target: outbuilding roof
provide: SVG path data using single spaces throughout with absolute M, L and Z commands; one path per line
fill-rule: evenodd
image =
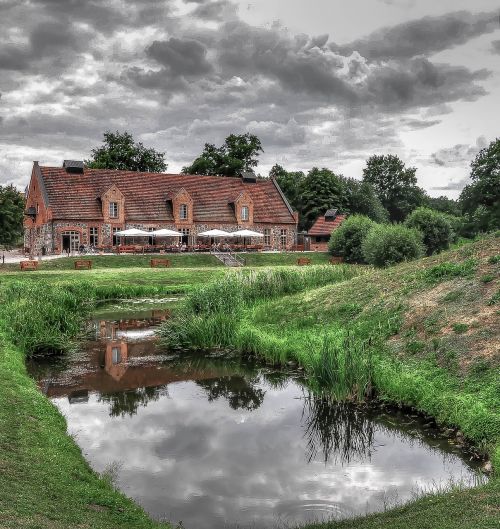
M 193 200 L 193 222 L 202 222 L 233 223 L 236 221 L 234 209 L 230 203 L 238 196 L 246 191 L 252 199 L 254 211 L 254 223 L 296 224 L 292 211 L 276 182 L 270 179 L 259 179 L 254 182 L 245 182 L 242 178 L 125 171 L 117 170 L 91 169 L 85 168 L 82 174 L 67 172 L 64 168 L 39 166 L 39 174 L 47 193 L 48 203 L 54 219 L 64 219 L 99 220 L 103 218 L 100 198 L 106 190 L 115 185 L 123 194 L 125 202 L 125 216 L 128 221 L 173 222 L 173 215 L 171 203 L 172 194 L 184 188 Z
M 333 220 L 328 220 L 333 217 L 327 216 L 328 212 L 327 214 L 319 217 L 318 218 L 308 232 L 308 235 L 315 236 L 330 235 L 335 229 L 339 227 L 346 217 L 346 215 L 337 214 Z

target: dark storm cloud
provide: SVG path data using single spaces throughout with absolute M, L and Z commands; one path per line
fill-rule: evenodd
M 304 45 L 302 38 L 292 39 L 283 35 L 277 30 L 252 27 L 240 21 L 224 25 L 222 29 L 223 38 L 216 44 L 219 66 L 230 75 L 262 75 L 279 81 L 284 88 L 293 91 L 312 94 L 321 94 L 341 103 L 354 102 L 357 97 L 351 86 L 338 73 L 343 64 L 342 58 L 331 52 Z
M 212 67 L 206 58 L 207 50 L 205 46 L 196 40 L 171 37 L 168 41 L 154 41 L 146 50 L 146 54 L 164 66 L 168 67 L 170 71 L 173 75 L 183 75 L 194 76 L 201 75 L 210 71 Z
M 498 28 L 498 12 L 475 14 L 463 11 L 436 17 L 426 17 L 379 30 L 364 38 L 352 42 L 344 46 L 337 46 L 332 43 L 332 49 L 346 53 L 350 51 L 357 51 L 365 57 L 372 60 L 412 58 L 422 54 L 426 55 L 438 52 L 466 42 L 472 38 L 491 32 Z
M 420 58 L 405 62 L 391 62 L 379 67 L 375 68 L 367 79 L 366 90 L 367 99 L 380 106 L 392 111 L 415 107 L 425 107 L 452 101 L 463 100 L 472 101 L 487 93 L 477 82 L 488 78 L 489 72 L 485 70 L 471 71 L 464 67 L 453 66 L 446 64 L 435 64 L 424 58 Z
M 192 11 L 188 15 L 205 20 L 223 21 L 226 18 L 229 12 L 236 14 L 235 6 L 232 2 L 225 0 L 218 0 L 211 2 L 198 2 L 199 5 Z

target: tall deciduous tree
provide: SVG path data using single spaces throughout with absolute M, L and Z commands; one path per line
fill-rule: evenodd
M 13 246 L 19 242 L 23 232 L 23 219 L 25 204 L 24 196 L 14 186 L 10 185 L 8 186 L 0 186 L 0 244 L 6 246 Z
M 363 180 L 373 185 L 376 193 L 383 205 L 388 210 L 390 219 L 392 222 L 399 222 L 405 219 L 408 214 L 414 209 L 424 203 L 426 198 L 425 192 L 417 186 L 416 168 L 410 167 L 406 167 L 399 157 L 392 155 L 374 155 L 368 159 L 366 166 L 363 170 Z
M 471 164 L 471 173 L 470 175 L 472 182 L 463 189 L 460 197 L 460 201 L 463 210 L 466 214 L 472 226 L 472 231 L 476 232 L 500 229 L 500 137 L 488 144 L 489 146 L 481 150 Z
M 346 193 L 346 209 L 342 212 L 349 214 L 354 214 L 363 215 L 378 223 L 384 223 L 388 221 L 388 213 L 381 201 L 378 197 L 372 185 L 365 181 L 361 181 L 351 178 L 346 178 L 344 182 Z
M 302 204 L 302 209 L 301 228 L 308 229 L 319 216 L 324 214 L 328 209 L 334 207 L 341 211 L 345 210 L 347 203 L 343 179 L 327 168 L 320 169 L 315 167 L 311 169 L 303 181 L 301 188 Z
M 127 132 L 120 133 L 119 131 L 114 132 L 106 131 L 104 135 L 103 145 L 92 150 L 92 159 L 85 161 L 86 167 L 97 169 L 114 169 L 147 172 L 164 172 L 167 168 L 167 164 L 165 161 L 165 153 L 159 152 L 152 148 L 147 148 L 140 142 L 135 142 L 131 134 Z
M 192 164 L 183 168 L 182 173 L 187 174 L 214 175 L 223 176 L 239 176 L 242 172 L 254 170 L 258 163 L 258 157 L 263 150 L 261 143 L 258 137 L 252 134 L 247 133 L 239 135 L 232 134 L 227 137 L 223 145 L 218 147 L 212 144 L 206 143 L 203 151 L 200 156 L 195 159 Z
M 284 169 L 281 165 L 275 164 L 270 171 L 269 176 L 275 179 L 283 192 L 292 208 L 297 211 L 301 212 L 302 208 L 301 191 L 305 177 L 305 174 L 301 171 L 294 171 L 290 172 Z

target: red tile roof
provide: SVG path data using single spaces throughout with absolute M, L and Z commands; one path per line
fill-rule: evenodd
M 337 215 L 334 220 L 326 220 L 324 216 L 320 216 L 315 222 L 308 232 L 308 234 L 313 236 L 330 235 L 332 231 L 339 227 L 340 225 L 346 217 L 346 215 Z
M 296 224 L 292 213 L 273 180 L 258 180 L 254 183 L 243 182 L 241 178 L 153 173 L 145 173 L 115 170 L 85 169 L 83 174 L 68 173 L 65 169 L 57 167 L 40 167 L 40 171 L 54 219 L 66 219 L 99 220 L 103 218 L 100 200 L 101 195 L 114 184 L 124 194 L 125 204 L 125 217 L 127 221 L 135 221 L 166 222 L 174 220 L 169 198 L 183 187 L 188 192 L 193 200 L 193 221 L 198 222 L 236 223 L 234 208 L 229 204 L 245 190 L 251 197 L 253 202 L 255 223 Z

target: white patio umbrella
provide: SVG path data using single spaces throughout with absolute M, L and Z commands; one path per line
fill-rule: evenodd
M 180 232 L 174 230 L 163 228 L 165 229 L 159 229 L 151 232 L 147 232 L 151 235 L 157 237 L 179 237 L 184 235 Z
M 198 236 L 203 237 L 211 237 L 215 238 L 232 237 L 233 235 L 234 234 L 225 231 L 223 230 L 213 229 L 204 232 L 198 233 Z
M 263 238 L 264 236 L 263 234 L 258 232 L 246 229 L 242 229 L 235 232 L 232 232 L 232 235 L 236 237 L 259 237 Z
M 126 229 L 126 230 L 117 231 L 114 235 L 121 237 L 132 237 L 145 236 L 149 236 L 151 232 L 146 231 L 135 228 Z

